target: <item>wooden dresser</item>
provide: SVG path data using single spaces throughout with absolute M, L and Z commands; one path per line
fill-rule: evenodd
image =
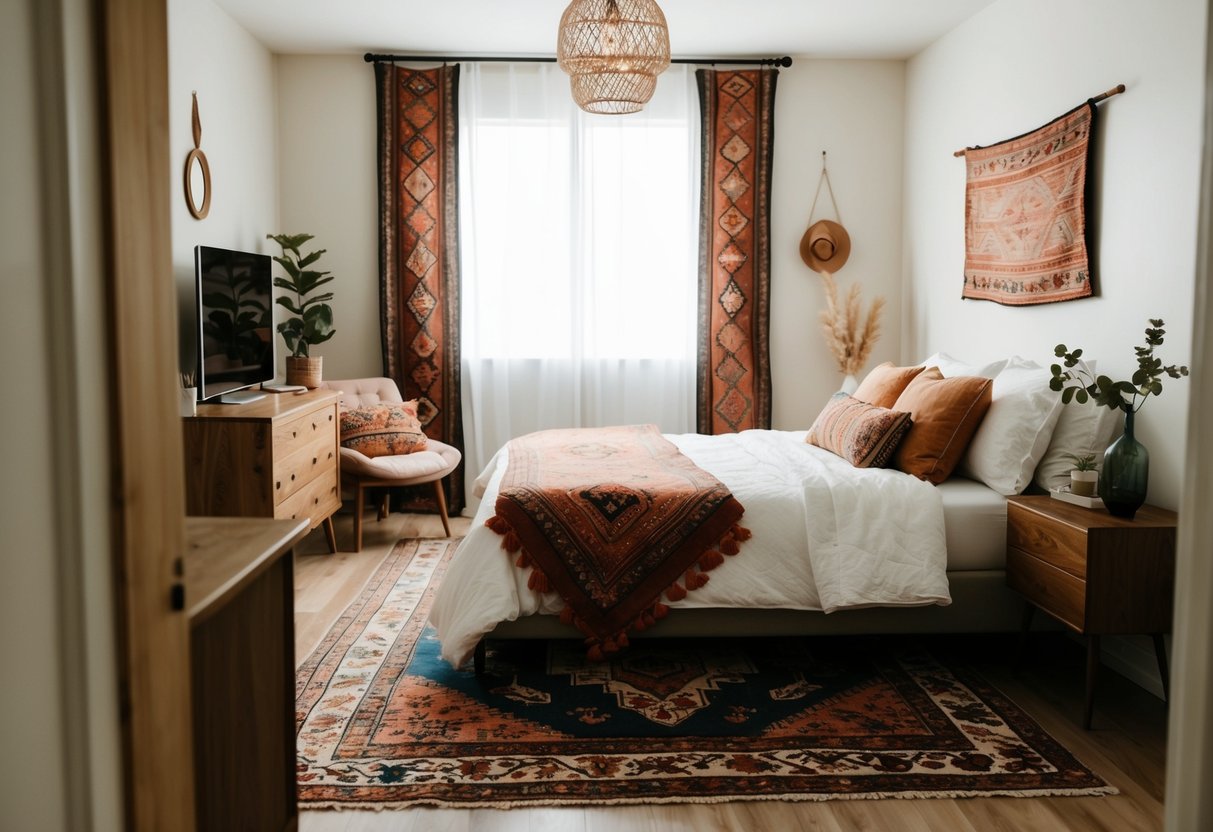
M 1132 521 L 1111 516 L 1105 509 L 1087 509 L 1045 496 L 1021 496 L 1008 498 L 1007 559 L 1006 568 L 1007 584 L 1027 599 L 1024 622 L 1025 634 L 1037 607 L 1087 639 L 1087 685 L 1082 725 L 1090 727 L 1102 634 L 1152 634 L 1165 694 L 1168 686 L 1168 672 L 1162 634 L 1171 630 L 1177 514 L 1154 506 L 1143 506 Z
M 263 399 L 243 405 L 206 404 L 198 407 L 196 416 L 183 418 L 187 512 L 191 516 L 251 516 L 309 520 L 311 530 L 323 522 L 331 551 L 337 551 L 331 516 L 340 506 L 338 393 L 330 390 L 315 390 L 299 394 L 268 394 Z

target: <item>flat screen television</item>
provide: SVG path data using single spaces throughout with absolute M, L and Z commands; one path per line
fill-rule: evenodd
M 270 256 L 199 245 L 195 247 L 195 262 L 198 320 L 198 384 L 200 400 L 217 399 L 223 403 L 242 403 L 264 397 L 264 392 L 246 389 L 260 383 L 273 381 L 276 363 L 273 333 L 273 294 Z

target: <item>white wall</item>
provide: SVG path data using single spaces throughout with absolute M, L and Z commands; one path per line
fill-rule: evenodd
M 105 410 L 91 405 L 106 398 L 104 286 L 99 276 L 101 227 L 93 6 L 88 0 L 29 0 L 0 7 L 0 95 L 10 116 L 0 128 L 0 192 L 0 276 L 12 316 L 0 335 L 4 382 L 21 406 L 5 409 L 0 437 L 6 473 L 0 483 L 0 528 L 5 531 L 0 556 L 5 579 L 0 585 L 0 627 L 9 634 L 36 633 L 37 638 L 8 637 L 0 651 L 0 662 L 11 671 L 1 687 L 0 728 L 6 748 L 22 750 L 0 759 L 0 827 L 7 829 L 120 829 L 122 822 L 122 773 L 109 523 L 109 429 Z
M 0 355 L 4 355 L 3 376 L 6 388 L 22 391 L 20 408 L 6 407 L 0 429 L 0 449 L 6 462 L 0 488 L 0 508 L 5 537 L 2 566 L 5 578 L 0 584 L 0 625 L 6 633 L 39 633 L 41 638 L 3 638 L 0 660 L 6 668 L 1 727 L 6 749 L 23 749 L 20 754 L 5 753 L 0 761 L 0 804 L 5 828 L 60 829 L 66 826 L 67 798 L 61 675 L 56 651 L 45 646 L 59 643 L 57 561 L 52 550 L 55 534 L 53 473 L 46 461 L 53 452 L 53 436 L 37 427 L 50 423 L 53 404 L 49 377 L 46 275 L 42 261 L 41 197 L 38 160 L 39 153 L 36 69 L 31 2 L 4 4 L 0 16 L 0 75 L 7 117 L 0 121 L 0 186 L 7 198 L 0 202 L 0 273 L 7 305 L 21 316 L 0 329 Z
M 1190 363 L 1202 115 L 1205 3 L 1200 0 L 1068 2 L 1049 0 L 999 0 L 908 61 L 907 70 L 905 168 L 906 329 L 902 359 L 915 361 L 937 349 L 981 361 L 1014 352 L 1050 364 L 1056 343 L 1082 348 L 1111 376 L 1127 378 L 1136 367 L 1133 346 L 1141 342 L 1148 317 L 1166 320 L 1168 335 L 1159 353 L 1166 363 Z M 1099 105 L 1098 144 L 1094 160 L 1093 249 L 1098 297 L 1057 304 L 1016 308 L 960 299 L 964 256 L 964 161 L 951 153 L 965 145 L 994 143 L 1037 127 L 1118 82 L 1128 91 Z M 1149 402 L 1137 419 L 1137 435 L 1151 454 L 1150 502 L 1172 508 L 1178 507 L 1189 391 L 1186 382 L 1165 380 L 1163 397 Z
M 799 243 L 808 226 L 824 149 L 841 220 L 851 239 L 852 253 L 836 276 L 841 294 L 856 282 L 861 284 L 865 306 L 876 294 L 885 296 L 884 331 L 867 366 L 900 358 L 902 146 L 904 123 L 904 63 L 899 61 L 826 61 L 797 58 L 792 67 L 780 71 L 776 99 L 771 230 L 771 347 L 774 429 L 807 429 L 841 380 L 821 333 L 818 314 L 825 304 L 821 278 L 799 258 Z M 827 191 L 823 188 L 813 219 L 834 218 Z
M 839 381 L 818 328 L 817 313 L 823 304 L 820 279 L 798 257 L 799 240 L 806 230 L 823 148 L 829 152 L 829 165 L 841 215 L 853 242 L 852 256 L 838 276 L 842 288 L 861 280 L 866 299 L 879 292 L 887 297 L 886 332 L 870 363 L 898 358 L 900 333 L 901 203 L 904 63 L 892 61 L 816 61 L 799 58 L 792 68 L 781 70 L 777 87 L 771 220 L 773 421 L 776 428 L 807 428 Z M 372 67 L 357 56 L 279 55 L 280 211 L 284 230 L 312 232 L 327 250 L 327 267 L 336 274 L 334 310 L 338 332 L 322 349 L 327 377 L 355 377 L 382 373 L 379 322 L 375 103 Z M 833 216 L 821 201 L 816 218 Z
M 168 0 L 170 136 L 173 276 L 178 286 L 181 314 L 182 368 L 194 367 L 196 330 L 195 287 L 193 249 L 199 244 L 239 250 L 277 254 L 281 252 L 265 235 L 279 232 L 278 213 L 276 90 L 273 54 L 210 0 Z M 201 147 L 210 165 L 213 191 L 209 215 L 201 221 L 192 217 L 186 205 L 182 174 L 187 154 L 193 149 L 191 95 L 197 91 L 202 132 Z M 276 334 L 280 369 L 286 349 Z
M 324 357 L 324 375 L 328 378 L 355 378 L 382 375 L 379 307 L 377 142 L 373 67 L 358 56 L 313 56 L 279 55 L 278 60 L 279 210 L 283 232 L 315 234 L 312 244 L 327 250 L 320 264 L 335 276 L 332 283 L 335 336 L 314 351 Z

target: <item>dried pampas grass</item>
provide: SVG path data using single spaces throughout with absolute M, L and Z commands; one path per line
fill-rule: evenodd
M 834 357 L 839 371 L 845 375 L 855 375 L 866 363 L 875 344 L 881 333 L 881 315 L 885 302 L 883 296 L 878 296 L 871 302 L 865 321 L 862 314 L 859 284 L 852 284 L 846 295 L 844 303 L 840 305 L 836 281 L 830 273 L 822 272 L 822 278 L 825 285 L 826 309 L 819 313 L 827 346 Z

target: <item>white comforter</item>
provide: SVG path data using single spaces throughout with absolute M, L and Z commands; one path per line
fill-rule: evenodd
M 857 607 L 949 604 L 942 500 L 934 486 L 892 469 L 857 469 L 835 455 L 804 443 L 804 432 L 755 430 L 721 436 L 677 435 L 666 436 L 695 463 L 720 479 L 746 509 L 740 524 L 754 532 L 739 553 L 708 574 L 710 582 L 669 606 L 677 608 L 782 608 L 831 611 Z M 470 531 L 455 554 L 437 594 L 429 619 L 440 637 L 443 658 L 458 665 L 499 622 L 537 613 L 557 613 L 564 604 L 556 593 L 540 594 L 526 587 L 530 569 L 518 569 L 500 545 L 502 539 L 483 524 L 493 514 L 499 483 L 508 461 L 503 448 L 476 482 L 483 499 Z

